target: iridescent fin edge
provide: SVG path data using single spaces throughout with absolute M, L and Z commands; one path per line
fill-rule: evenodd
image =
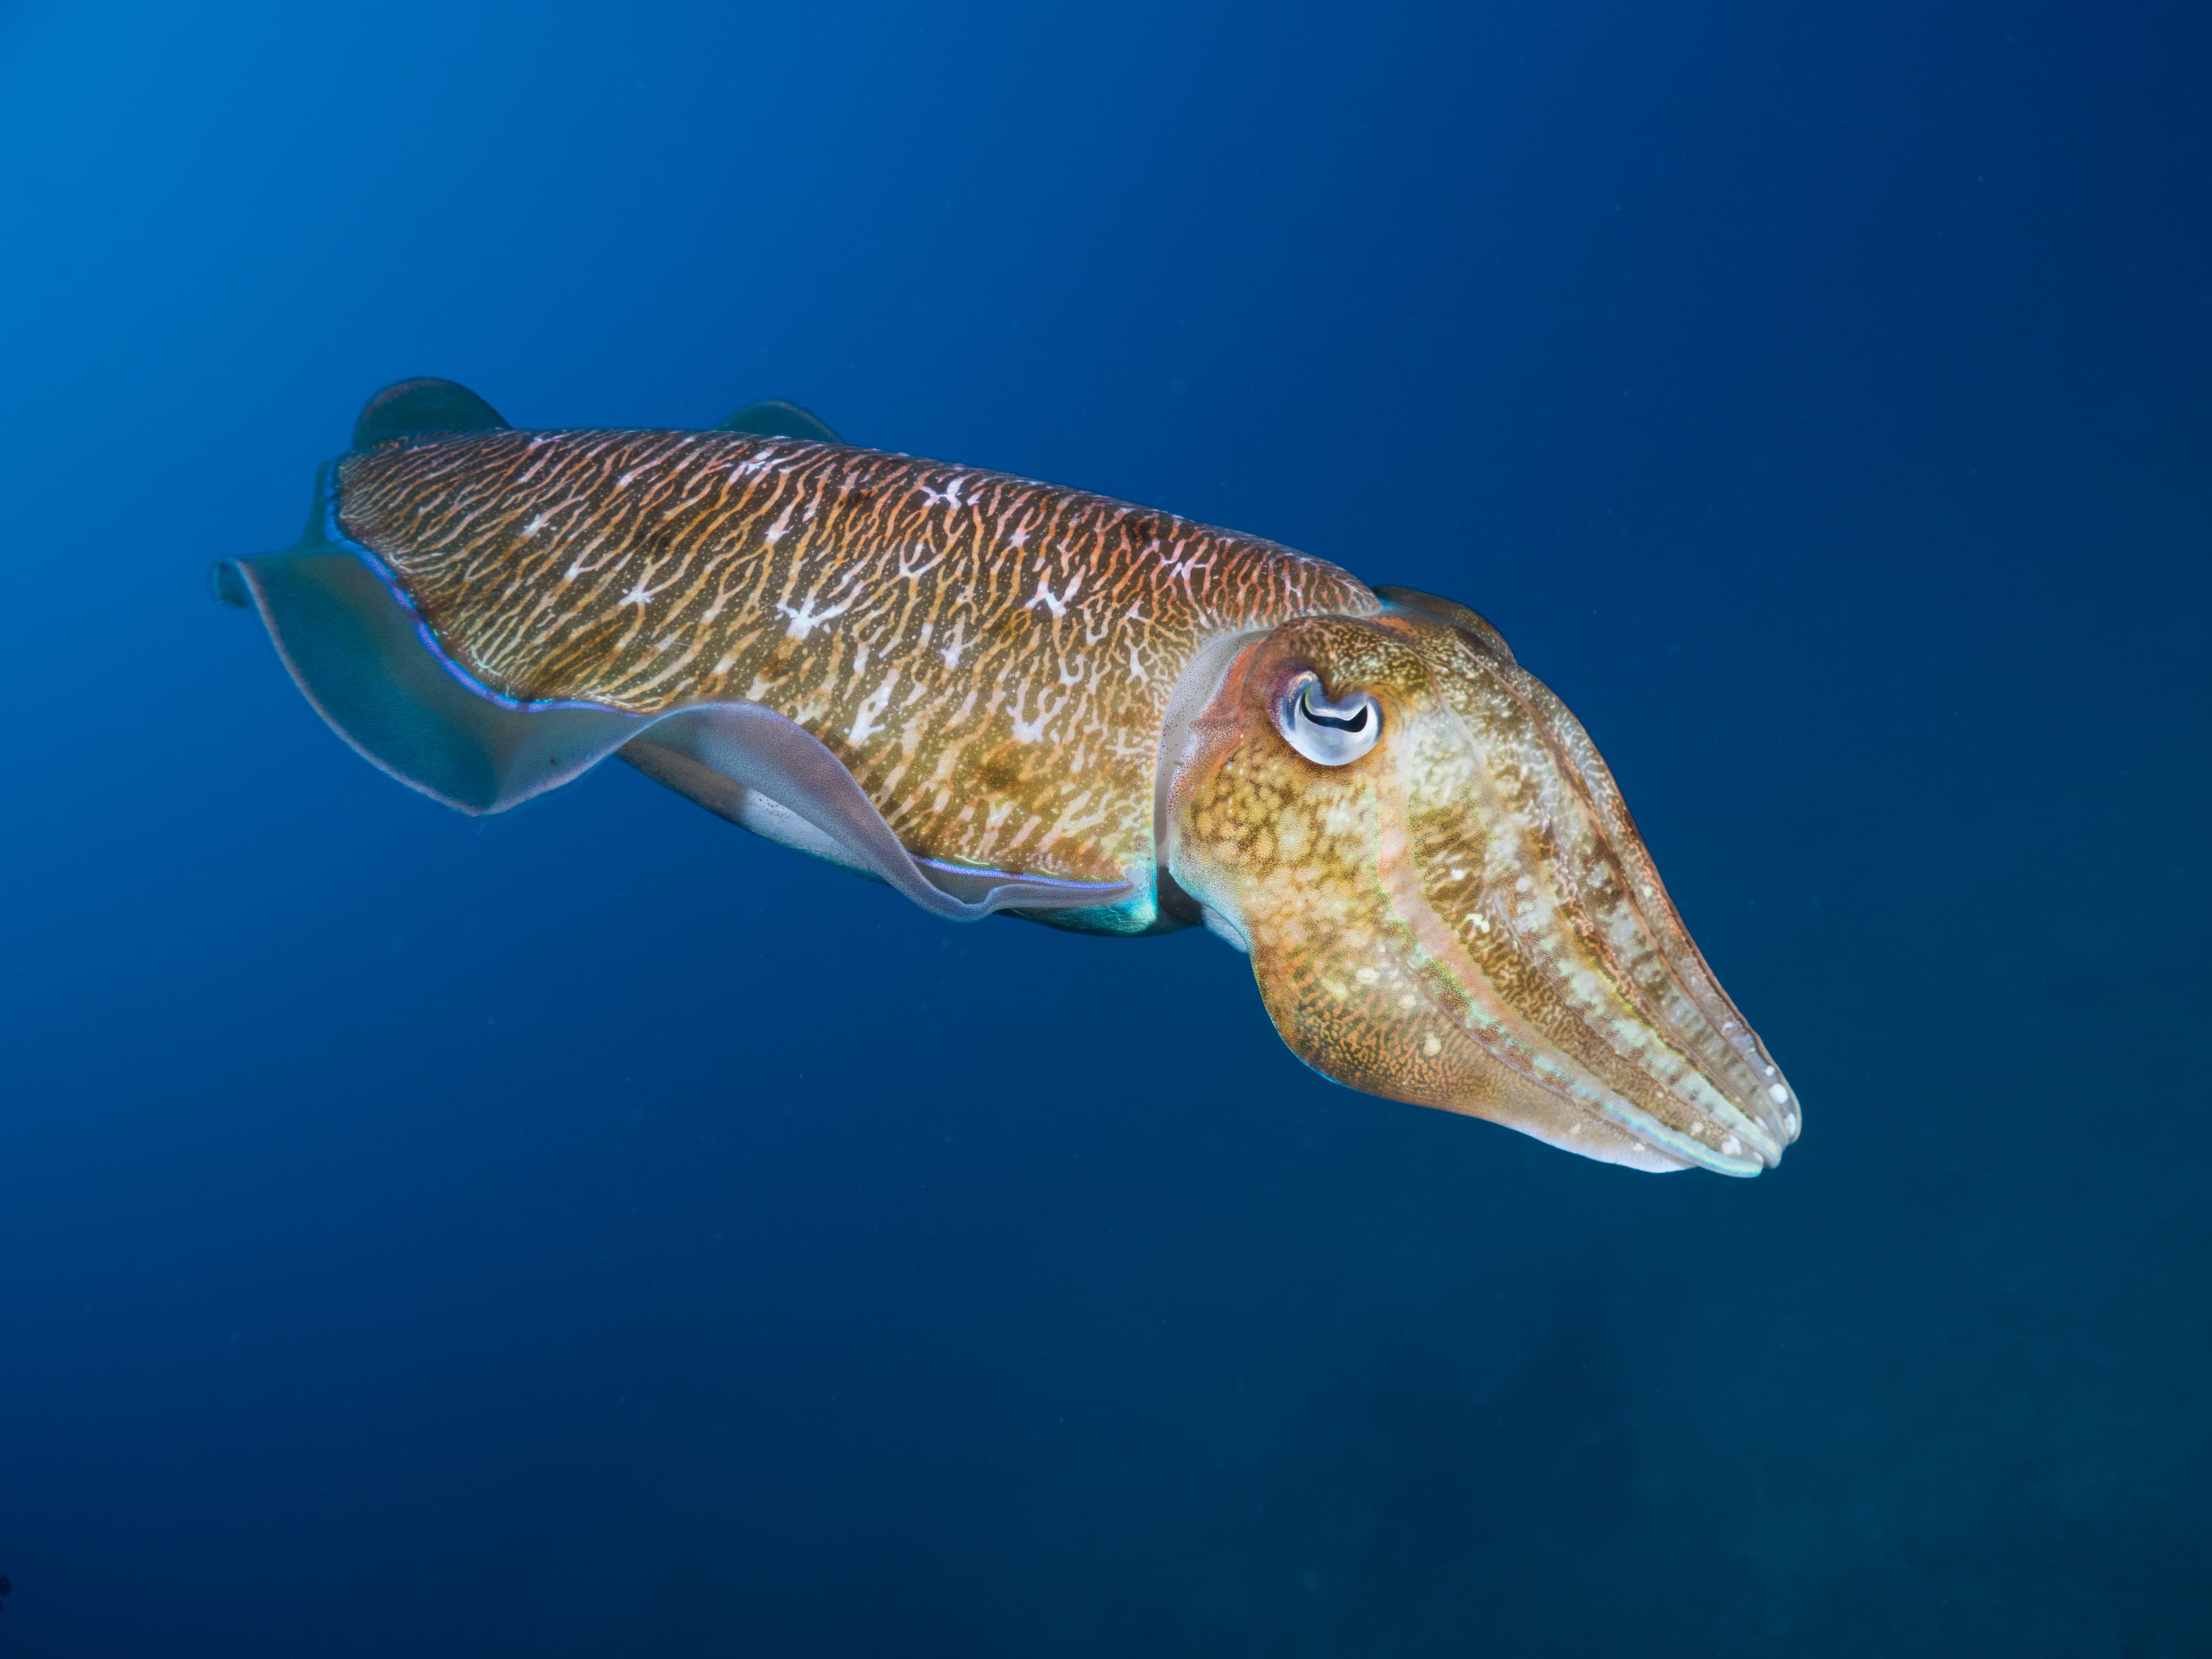
M 636 733 L 640 721 L 617 710 L 574 706 L 526 711 L 505 708 L 462 684 L 420 637 L 419 626 L 378 574 L 356 555 L 334 550 L 290 553 L 224 562 L 215 580 L 221 596 L 242 595 L 258 611 L 283 664 L 309 702 L 341 738 L 388 775 L 463 813 L 478 817 L 503 811 L 580 776 Z
M 1111 907 L 1133 896 L 1132 884 L 1073 882 L 969 868 L 920 858 L 908 850 L 846 766 L 817 737 L 778 712 L 757 704 L 732 702 L 696 705 L 657 716 L 640 733 L 659 755 L 640 756 L 640 769 L 726 818 L 876 877 L 926 909 L 950 920 L 970 921 L 1005 909 L 1052 910 Z M 830 844 L 824 847 L 763 825 L 742 799 L 723 792 L 724 781 L 752 792 L 805 823 Z M 690 768 L 670 767 L 660 755 L 690 763 Z
M 632 744 L 639 769 L 732 821 L 880 879 L 925 909 L 951 921 L 975 921 L 1003 909 L 1045 911 L 1112 908 L 1133 896 L 1133 884 L 1073 882 L 922 860 L 908 851 L 843 763 L 810 732 L 770 708 L 740 702 L 706 703 L 645 717 L 587 703 L 512 705 L 470 684 L 377 569 L 358 554 L 316 540 L 313 520 L 309 538 L 290 553 L 221 562 L 210 576 L 216 599 L 258 611 L 285 667 L 316 712 L 356 751 L 394 779 L 471 817 L 502 812 L 572 781 Z M 768 829 L 747 805 L 747 791 L 781 816 Z M 813 833 L 793 833 L 793 819 Z

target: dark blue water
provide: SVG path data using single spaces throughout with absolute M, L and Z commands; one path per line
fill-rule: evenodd
M 2212 22 L 2189 5 L 1513 2 L 1492 6 L 119 6 L 75 0 L 0 11 L 0 529 L 9 726 L 0 856 L 0 1656 L 2195 1654 L 2212 1650 L 2207 1079 L 2207 553 L 2212 547 Z M 287 682 L 258 627 L 204 600 L 208 561 L 287 544 L 366 394 L 415 373 L 463 380 L 520 425 L 702 425 L 763 394 L 801 399 L 854 440 L 1093 488 L 1266 535 L 1486 611 L 1603 746 L 1704 948 L 1807 1101 L 1804 1140 L 1758 1182 L 1635 1176 L 1318 1079 L 1273 1035 L 1243 961 L 1202 933 L 1132 943 L 933 921 L 880 890 L 734 831 L 623 768 L 480 828 L 391 784 L 331 736 Z

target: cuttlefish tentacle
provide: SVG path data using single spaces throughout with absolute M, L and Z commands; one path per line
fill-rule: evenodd
M 1495 1120 L 1589 1157 L 1638 1168 L 1753 1174 L 1776 1163 L 1802 1126 L 1796 1098 L 1689 938 L 1607 769 L 1582 726 L 1478 612 L 1413 589 L 1370 589 L 1336 567 L 1268 542 L 1030 480 L 848 447 L 809 412 L 774 400 L 747 406 L 713 432 L 518 432 L 465 388 L 422 380 L 386 389 L 362 412 L 353 449 L 325 469 L 307 535 L 289 553 L 218 566 L 218 596 L 259 610 L 292 675 L 334 729 L 391 775 L 465 812 L 497 812 L 566 783 L 613 754 L 734 823 L 885 881 L 937 915 L 967 921 L 1001 909 L 1076 931 L 1140 934 L 1201 922 L 1248 954 L 1264 1005 L 1291 1048 L 1326 1075 L 1367 1092 Z

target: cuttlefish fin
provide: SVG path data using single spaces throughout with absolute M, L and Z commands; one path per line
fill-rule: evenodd
M 714 429 L 761 436 L 789 438 L 835 444 L 843 441 L 830 426 L 809 410 L 787 400 L 771 398 L 755 401 L 727 416 Z
M 471 817 L 506 811 L 583 774 L 635 734 L 640 722 L 620 711 L 579 706 L 525 711 L 506 708 L 464 684 L 447 659 L 423 640 L 421 625 L 378 573 L 355 554 L 334 549 L 228 561 L 216 567 L 216 597 L 258 610 L 286 667 L 312 705 L 344 740 L 385 773 Z
M 508 424 L 482 397 L 454 382 L 429 377 L 418 377 L 398 381 L 371 396 L 359 414 L 351 446 L 357 452 L 396 440 L 437 433 L 508 429 Z
M 918 857 L 908 850 L 846 766 L 811 732 L 770 708 L 745 702 L 716 702 L 677 710 L 658 718 L 623 751 L 638 769 L 731 822 L 884 881 L 926 909 L 951 920 L 973 920 L 1001 909 L 1052 910 L 1112 906 L 1132 895 L 1131 884 L 1073 881 L 970 867 Z
M 1132 895 L 1130 883 L 1077 882 L 963 866 L 917 857 L 906 848 L 844 764 L 805 727 L 759 704 L 717 702 L 647 716 L 584 702 L 520 703 L 489 690 L 447 656 L 398 592 L 364 556 L 324 538 L 319 516 L 301 546 L 285 554 L 221 562 L 211 575 L 216 599 L 258 611 L 286 667 L 312 705 L 343 738 L 384 772 L 472 817 L 501 812 L 574 779 L 618 751 L 654 778 L 734 822 L 884 881 L 936 915 L 970 921 L 1002 909 L 1036 911 L 1110 907 Z

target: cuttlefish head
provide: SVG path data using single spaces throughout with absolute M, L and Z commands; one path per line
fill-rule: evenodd
M 1382 614 L 1295 620 L 1243 647 L 1190 721 L 1166 788 L 1169 872 L 1218 932 L 1247 948 L 1267 1009 L 1290 1048 L 1321 1073 L 1363 1091 L 1491 1119 L 1594 1158 L 1656 1171 L 1695 1166 L 1747 1176 L 1774 1164 L 1801 1127 L 1798 1101 L 1687 935 L 1607 768 L 1577 720 L 1474 611 L 1423 595 L 1384 588 Z

